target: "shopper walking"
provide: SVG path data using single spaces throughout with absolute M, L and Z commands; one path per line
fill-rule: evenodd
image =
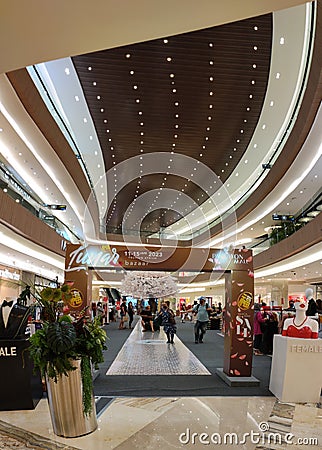
M 194 326 L 195 342 L 196 344 L 201 343 L 203 343 L 203 337 L 206 332 L 209 319 L 208 312 L 209 311 L 211 311 L 211 308 L 207 308 L 207 306 L 204 298 L 200 298 L 199 303 L 192 308 L 192 312 L 196 314 L 196 321 Z
M 161 327 L 162 325 L 167 336 L 167 343 L 172 344 L 174 344 L 174 334 L 175 336 L 177 330 L 176 326 L 175 315 L 172 309 L 169 307 L 170 303 L 168 300 L 167 302 L 163 303 L 159 315 L 161 315 L 162 319 Z
M 121 320 L 119 325 L 119 329 L 123 329 L 127 327 L 124 326 L 125 319 L 126 321 L 127 307 L 126 302 L 124 298 L 120 306 L 120 316 Z
M 127 307 L 127 311 L 129 319 L 129 329 L 132 329 L 132 326 L 134 314 L 134 310 L 132 302 L 129 302 Z

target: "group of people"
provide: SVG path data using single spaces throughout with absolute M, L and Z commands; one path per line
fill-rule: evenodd
M 172 344 L 174 343 L 174 336 L 177 330 L 176 326 L 175 315 L 174 311 L 170 307 L 170 301 L 166 301 L 162 303 L 160 311 L 155 316 L 151 311 L 151 306 L 147 305 L 141 312 L 141 318 L 142 330 L 143 332 L 148 331 L 159 331 L 161 325 L 162 326 L 167 336 L 167 343 Z
M 258 356 L 264 354 L 271 355 L 273 351 L 273 343 L 274 335 L 278 333 L 278 328 L 279 318 L 276 312 L 271 310 L 270 306 L 255 304 L 254 309 L 254 345 L 253 343 L 254 354 Z
M 160 312 L 154 316 L 151 312 L 150 306 L 148 305 L 141 311 L 141 317 L 142 331 L 158 331 L 160 326 L 162 326 L 167 336 L 167 343 L 172 344 L 174 343 L 174 337 L 177 330 L 175 318 L 176 316 L 175 312 L 170 307 L 170 301 L 164 301 L 161 306 Z M 209 319 L 209 313 L 212 312 L 212 308 L 209 308 L 205 299 L 201 297 L 196 305 L 189 309 L 185 309 L 185 313 L 192 313 L 196 319 L 194 326 L 194 335 L 196 344 L 203 343 L 203 337 L 206 332 Z
M 120 306 L 120 323 L 118 328 L 120 329 L 120 330 L 128 328 L 124 325 L 128 320 L 129 325 L 129 329 L 133 329 L 132 325 L 134 317 L 134 308 L 132 302 L 130 302 L 127 304 L 125 299 L 124 298 Z

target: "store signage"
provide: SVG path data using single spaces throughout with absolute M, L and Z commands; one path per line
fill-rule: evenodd
M 140 247 L 129 247 L 115 245 L 112 248 L 108 245 L 86 245 L 68 244 L 66 251 L 65 271 L 68 272 L 84 270 L 85 271 L 89 268 L 103 269 L 107 267 L 116 266 L 131 270 L 150 269 L 154 270 L 171 271 L 182 269 L 182 271 L 205 271 L 210 272 L 215 271 L 238 270 L 253 272 L 253 262 L 252 251 L 245 249 L 238 249 L 234 250 L 226 249 L 222 250 L 193 248 L 155 247 L 148 246 L 144 248 Z
M 322 345 L 291 345 L 290 350 L 291 348 L 291 352 L 302 353 L 322 353 Z
M 66 211 L 66 205 L 58 205 L 55 204 L 51 205 L 43 205 L 46 207 L 52 210 L 65 211 Z
M 4 270 L 0 270 L 0 277 L 3 278 L 14 280 L 20 280 L 20 274 L 19 274 L 16 272 L 10 272 L 10 271 L 6 269 Z
M 66 272 L 85 270 L 89 267 L 101 267 L 117 266 L 118 264 L 119 255 L 114 247 L 111 250 L 109 246 L 89 246 L 83 245 L 78 247 L 74 250 L 70 252 L 68 256 L 68 261 L 66 258 Z
M 17 356 L 17 347 L 0 347 L 0 357 Z

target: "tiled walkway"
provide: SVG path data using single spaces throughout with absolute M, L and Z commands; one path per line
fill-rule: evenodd
M 176 335 L 174 345 L 165 343 L 167 339 L 163 329 L 154 333 L 141 331 L 141 324 L 138 322 L 115 360 L 107 372 L 107 375 L 211 375 L 208 370 L 196 357 L 180 340 Z

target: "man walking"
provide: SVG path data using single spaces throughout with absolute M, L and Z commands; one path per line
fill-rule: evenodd
M 209 319 L 208 314 L 208 310 L 211 311 L 211 308 L 208 308 L 203 297 L 201 297 L 200 300 L 199 304 L 195 305 L 192 309 L 192 313 L 196 313 L 196 322 L 194 326 L 195 339 L 195 343 L 198 344 L 199 343 L 203 343 L 203 337 L 206 332 Z

